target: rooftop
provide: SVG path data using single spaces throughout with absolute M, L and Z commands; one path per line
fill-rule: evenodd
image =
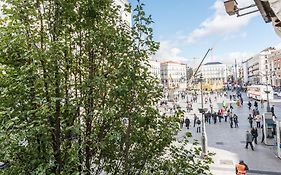
M 162 61 L 161 64 L 176 64 L 185 65 L 185 64 L 175 61 Z
M 207 63 L 203 64 L 205 65 L 212 65 L 223 64 L 220 62 L 209 62 Z

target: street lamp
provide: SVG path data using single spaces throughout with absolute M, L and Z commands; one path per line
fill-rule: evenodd
M 266 71 L 266 89 L 265 93 L 267 94 L 267 112 L 270 112 L 270 108 L 269 99 L 269 94 L 270 92 L 268 88 L 268 74 Z
M 269 94 L 270 92 L 268 88 L 268 83 L 269 85 L 268 81 L 268 77 L 269 75 L 267 71 L 266 72 L 265 74 L 264 74 L 260 72 L 260 74 L 266 77 L 266 90 L 264 91 L 267 95 L 267 109 L 266 107 L 267 111 L 267 112 L 271 112 L 269 100 Z M 275 73 L 276 72 L 272 72 L 271 77 L 273 75 L 274 77 Z
M 202 115 L 202 119 L 200 120 L 202 120 L 201 125 L 202 123 L 202 137 L 201 135 L 202 143 L 202 157 L 204 157 L 207 153 L 207 136 L 205 130 L 205 118 L 204 113 L 208 110 L 204 109 L 203 94 L 203 87 L 202 82 L 203 84 L 203 77 L 201 72 L 201 75 L 199 79 L 200 83 L 201 99 L 201 109 L 199 109 L 199 111 Z
M 274 29 L 277 34 L 277 35 L 281 37 L 281 20 L 280 9 L 281 1 L 279 0 L 253 0 L 254 4 L 241 8 L 238 7 L 238 4 L 236 0 L 225 0 L 224 3 L 226 13 L 231 16 L 236 14 L 238 18 L 239 17 L 251 14 L 259 11 L 262 17 L 266 23 L 272 22 Z M 247 10 L 246 12 L 243 10 Z M 240 13 L 244 11 L 244 13 Z M 251 11 L 248 10 L 250 9 Z

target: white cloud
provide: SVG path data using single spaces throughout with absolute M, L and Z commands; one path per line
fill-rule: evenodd
M 193 30 L 187 37 L 186 42 L 190 44 L 196 42 L 201 39 L 214 35 L 226 36 L 234 32 L 235 32 L 239 31 L 242 27 L 246 26 L 253 17 L 257 15 L 258 14 L 253 14 L 237 18 L 236 16 L 228 16 L 225 11 L 224 5 L 222 0 L 216 0 L 216 1 L 212 7 L 215 11 L 214 15 L 212 17 L 208 18 L 201 23 L 199 27 Z M 243 7 L 245 5 L 249 5 L 254 2 L 250 0 L 241 0 L 241 5 L 239 1 L 239 6 Z
M 165 40 L 167 41 L 161 41 L 160 43 L 160 47 L 157 53 L 152 57 L 155 59 L 163 61 L 163 60 L 167 60 L 182 61 L 186 59 L 182 56 L 181 55 L 182 50 L 180 48 L 176 47 L 176 43 L 174 43 L 171 41 Z

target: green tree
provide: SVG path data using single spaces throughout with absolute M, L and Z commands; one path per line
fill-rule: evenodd
M 1 174 L 98 174 L 105 172 L 112 174 L 162 174 L 208 173 L 210 160 L 208 156 L 203 160 L 199 158 L 200 149 L 196 147 L 188 148 L 186 141 L 181 148 L 173 146 L 175 140 L 174 136 L 178 129 L 178 119 L 183 113 L 179 112 L 173 116 L 161 115 L 159 111 L 155 106 L 161 98 L 161 90 L 158 86 L 158 81 L 148 72 L 148 58 L 157 51 L 159 44 L 153 40 L 153 35 L 151 26 L 152 20 L 150 16 L 147 17 L 143 9 L 144 5 L 139 2 L 133 12 L 133 24 L 132 28 L 120 19 L 119 12 L 120 8 L 113 5 L 111 0 L 4 0 L 7 5 L 3 10 L 4 15 L 1 19 L 0 34 L 0 61 L 1 65 L 0 88 L 0 153 L 1 161 L 9 160 L 12 164 L 8 169 L 1 170 Z M 172 158 L 165 159 L 166 154 Z

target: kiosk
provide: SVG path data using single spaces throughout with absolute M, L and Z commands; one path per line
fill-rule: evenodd
M 275 145 L 274 135 L 275 127 L 275 123 L 273 119 L 272 113 L 271 112 L 267 112 L 263 114 L 263 129 L 264 139 L 264 143 L 267 145 L 273 145 L 271 146 Z
M 276 121 L 276 125 L 277 139 L 277 155 L 280 159 L 281 157 L 281 121 Z

